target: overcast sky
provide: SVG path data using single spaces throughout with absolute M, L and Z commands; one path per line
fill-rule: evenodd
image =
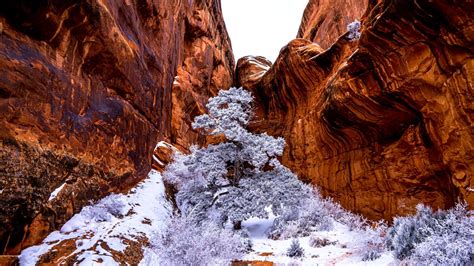
M 301 21 L 302 16 L 308 0 L 222 0 L 222 5 L 224 18 L 231 40 L 236 62 L 240 58 L 247 55 L 261 55 L 274 62 L 281 48 L 290 41 L 295 38 Z

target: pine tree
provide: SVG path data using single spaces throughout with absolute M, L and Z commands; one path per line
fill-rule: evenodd
M 247 126 L 252 117 L 252 103 L 253 99 L 249 91 L 239 88 L 233 88 L 220 91 L 216 97 L 210 99 L 207 105 L 208 113 L 194 118 L 193 128 L 211 136 L 221 136 L 225 141 L 205 147 L 192 147 L 189 155 L 177 156 L 175 160 L 168 168 L 164 176 L 167 181 L 176 185 L 179 191 L 176 196 L 177 204 L 181 212 L 185 215 L 191 214 L 200 220 L 206 217 L 211 216 L 223 223 L 228 220 L 237 225 L 242 221 L 251 217 L 259 217 L 264 218 L 268 216 L 268 206 L 276 214 L 282 211 L 282 206 L 298 204 L 299 199 L 304 198 L 303 194 L 310 193 L 309 189 L 297 179 L 293 173 L 279 162 L 276 158 L 282 155 L 285 143 L 284 139 L 270 136 L 265 133 L 257 134 L 248 131 Z
M 292 257 L 303 257 L 304 255 L 304 251 L 302 247 L 301 247 L 298 239 L 294 239 L 292 242 L 290 247 L 287 252 L 287 256 Z

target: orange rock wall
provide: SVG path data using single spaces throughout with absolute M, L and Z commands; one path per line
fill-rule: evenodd
M 279 57 L 269 70 L 270 64 L 248 57 L 239 60 L 236 73 L 238 84 L 254 91 L 258 103 L 257 115 L 253 124 L 254 129 L 285 137 L 287 145 L 282 161 L 297 172 L 302 179 L 319 186 L 324 194 L 333 197 L 345 207 L 374 219 L 384 218 L 390 220 L 393 216 L 412 213 L 417 203 L 425 203 L 437 208 L 449 208 L 459 198 L 467 201 L 472 209 L 474 204 L 474 140 L 472 116 L 473 112 L 473 67 L 474 47 L 473 4 L 462 1 L 370 1 L 364 14 L 360 41 L 349 41 L 346 33 L 336 39 L 335 25 L 317 29 L 317 37 L 305 37 L 314 25 L 311 21 L 326 21 L 319 17 L 332 1 L 310 1 L 299 36 L 309 39 L 296 39 L 283 48 Z M 349 13 L 348 17 L 357 17 L 363 7 L 349 8 L 356 2 L 347 0 L 345 5 L 340 5 L 339 11 Z M 324 36 L 328 36 L 332 44 L 325 44 Z
M 158 140 L 165 140 L 185 146 L 199 137 L 194 133 L 189 135 L 189 115 L 201 112 L 203 103 L 220 87 L 226 88 L 232 84 L 234 63 L 229 40 L 223 21 L 219 0 L 174 1 L 170 0 L 151 1 L 139 0 L 90 0 L 84 1 L 60 0 L 21 0 L 2 3 L 0 13 L 0 252 L 17 253 L 21 249 L 36 243 L 52 230 L 57 229 L 84 205 L 109 193 L 126 189 L 141 180 L 150 170 L 153 151 Z M 50 193 L 65 183 L 55 199 L 49 200 Z
M 225 26 L 222 15 L 220 1 L 202 1 L 197 3 L 186 23 L 186 37 L 183 45 L 184 49 L 182 62 L 177 71 L 173 84 L 171 126 L 170 142 L 176 147 L 182 150 L 188 149 L 190 144 L 206 142 L 205 137 L 199 134 L 190 127 L 194 117 L 205 112 L 205 105 L 209 97 L 216 95 L 219 90 L 231 87 L 234 80 L 234 59 L 229 38 Z
M 366 10 L 369 0 L 335 0 L 331 1 L 323 0 L 310 0 L 304 12 L 301 24 L 298 33 L 297 38 L 303 38 L 319 44 L 322 48 L 326 49 L 334 43 L 340 36 L 346 32 L 347 25 L 357 19 L 360 19 Z

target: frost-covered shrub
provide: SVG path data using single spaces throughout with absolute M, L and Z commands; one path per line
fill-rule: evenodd
M 366 227 L 370 225 L 367 219 L 357 214 L 352 213 L 346 210 L 338 203 L 334 201 L 330 198 L 321 199 L 321 204 L 330 216 L 335 220 L 349 227 L 350 230 L 360 231 L 361 230 L 365 230 Z
M 119 218 L 126 214 L 127 209 L 125 203 L 121 199 L 120 195 L 113 194 L 106 197 L 98 202 L 97 204 L 89 206 L 84 207 L 82 211 L 82 215 L 86 218 L 100 222 L 110 221 L 114 217 Z
M 417 212 L 414 216 L 402 217 L 396 218 L 392 227 L 388 230 L 387 239 L 387 244 L 394 252 L 395 256 L 399 259 L 404 259 L 415 262 L 445 265 L 469 265 L 473 263 L 474 249 L 474 217 L 466 209 L 466 205 L 458 203 L 453 209 L 446 211 L 438 211 L 434 212 L 428 207 L 421 205 L 417 205 Z
M 243 229 L 236 231 L 233 232 L 237 234 L 240 236 L 242 244 L 245 250 L 246 251 L 248 252 L 252 251 L 253 245 L 253 243 L 250 237 L 249 231 L 247 229 L 243 228 Z
M 176 202 L 182 214 L 195 219 L 196 223 L 206 220 L 208 216 L 207 210 L 211 206 L 213 199 L 213 194 L 207 188 L 204 183 L 198 181 L 198 180 L 194 180 L 184 184 L 176 195 Z
M 360 31 L 361 25 L 360 21 L 356 20 L 347 25 L 347 29 L 349 33 L 348 37 L 351 41 L 359 39 L 361 34 Z
M 361 247 L 357 251 L 361 256 L 363 261 L 371 261 L 379 258 L 386 249 L 384 236 L 387 230 L 387 225 L 382 221 L 370 226 L 366 226 L 362 232 Z
M 320 237 L 315 235 L 311 235 L 309 239 L 309 244 L 311 247 L 318 248 L 324 247 L 328 245 L 333 245 L 337 243 L 338 242 L 332 242 L 326 238 L 322 238 Z
M 185 164 L 186 160 L 186 155 L 179 152 L 175 151 L 173 155 L 173 161 L 166 167 L 166 171 L 163 172 L 163 178 L 167 183 L 172 184 L 178 189 L 181 189 L 182 186 L 195 177 L 189 172 L 188 168 Z M 191 150 L 195 149 L 195 147 L 191 147 Z
M 379 246 L 373 245 L 375 246 L 369 245 L 362 255 L 362 261 L 372 261 L 377 259 L 381 257 L 381 251 L 384 251 Z
M 429 207 L 419 204 L 417 207 L 417 213 L 413 216 L 395 218 L 393 226 L 388 230 L 387 239 L 387 246 L 393 250 L 396 258 L 403 259 L 411 255 L 414 249 L 416 244 L 421 243 L 430 233 L 430 228 L 434 228 L 436 223 L 443 218 L 444 214 L 442 211 L 434 213 Z
M 313 231 L 330 230 L 332 227 L 332 220 L 324 204 L 318 194 L 314 194 L 309 196 L 298 205 L 292 205 L 285 209 L 285 210 L 280 216 L 275 219 L 273 224 L 270 229 L 269 236 L 274 239 L 286 239 L 294 237 L 302 237 L 309 236 Z
M 347 225 L 351 231 L 358 231 L 365 230 L 365 228 L 369 225 L 369 221 L 364 217 L 358 214 L 355 214 L 346 210 L 342 209 L 341 208 L 341 212 L 337 220 L 345 225 Z
M 291 245 L 287 251 L 287 256 L 290 257 L 303 257 L 304 255 L 304 250 L 300 245 L 300 243 L 298 239 L 293 239 Z
M 233 260 L 238 259 L 243 255 L 246 249 L 245 240 L 230 230 L 229 230 L 208 221 L 197 226 L 194 218 L 182 216 L 174 218 L 161 237 L 158 237 L 152 244 L 160 259 L 163 265 L 205 265 L 226 264 Z

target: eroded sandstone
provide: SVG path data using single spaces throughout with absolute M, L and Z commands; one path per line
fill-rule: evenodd
M 58 229 L 64 222 L 85 205 L 109 193 L 125 190 L 140 181 L 150 170 L 153 151 L 158 140 L 165 140 L 185 146 L 198 139 L 198 134 L 189 132 L 189 117 L 202 111 L 202 105 L 219 87 L 226 88 L 232 84 L 234 63 L 218 0 L 186 1 L 150 1 L 134 0 L 106 1 L 37 0 L 33 1 L 6 1 L 0 9 L 0 251 L 13 254 L 26 247 L 37 243 L 52 230 Z M 51 198 L 51 193 L 58 189 L 57 196 Z
M 256 116 L 253 125 L 254 129 L 285 137 L 287 142 L 283 162 L 297 172 L 302 179 L 319 186 L 324 194 L 333 197 L 345 207 L 374 219 L 384 218 L 390 220 L 393 216 L 412 213 L 416 204 L 424 203 L 436 208 L 449 208 L 459 198 L 468 202 L 471 209 L 474 204 L 473 111 L 473 47 L 474 33 L 473 18 L 474 4 L 463 1 L 367 1 L 365 8 L 360 40 L 349 40 L 347 33 L 335 38 L 341 26 L 320 26 L 316 21 L 326 21 L 328 17 L 319 17 L 331 1 L 311 1 L 306 10 L 299 36 L 305 38 L 292 41 L 284 48 L 273 66 L 267 71 L 262 69 L 260 59 L 244 58 L 239 60 L 237 70 L 238 83 L 253 91 L 258 103 Z M 355 1 L 337 1 L 344 4 L 338 11 L 356 18 L 361 14 L 361 7 L 350 9 Z

